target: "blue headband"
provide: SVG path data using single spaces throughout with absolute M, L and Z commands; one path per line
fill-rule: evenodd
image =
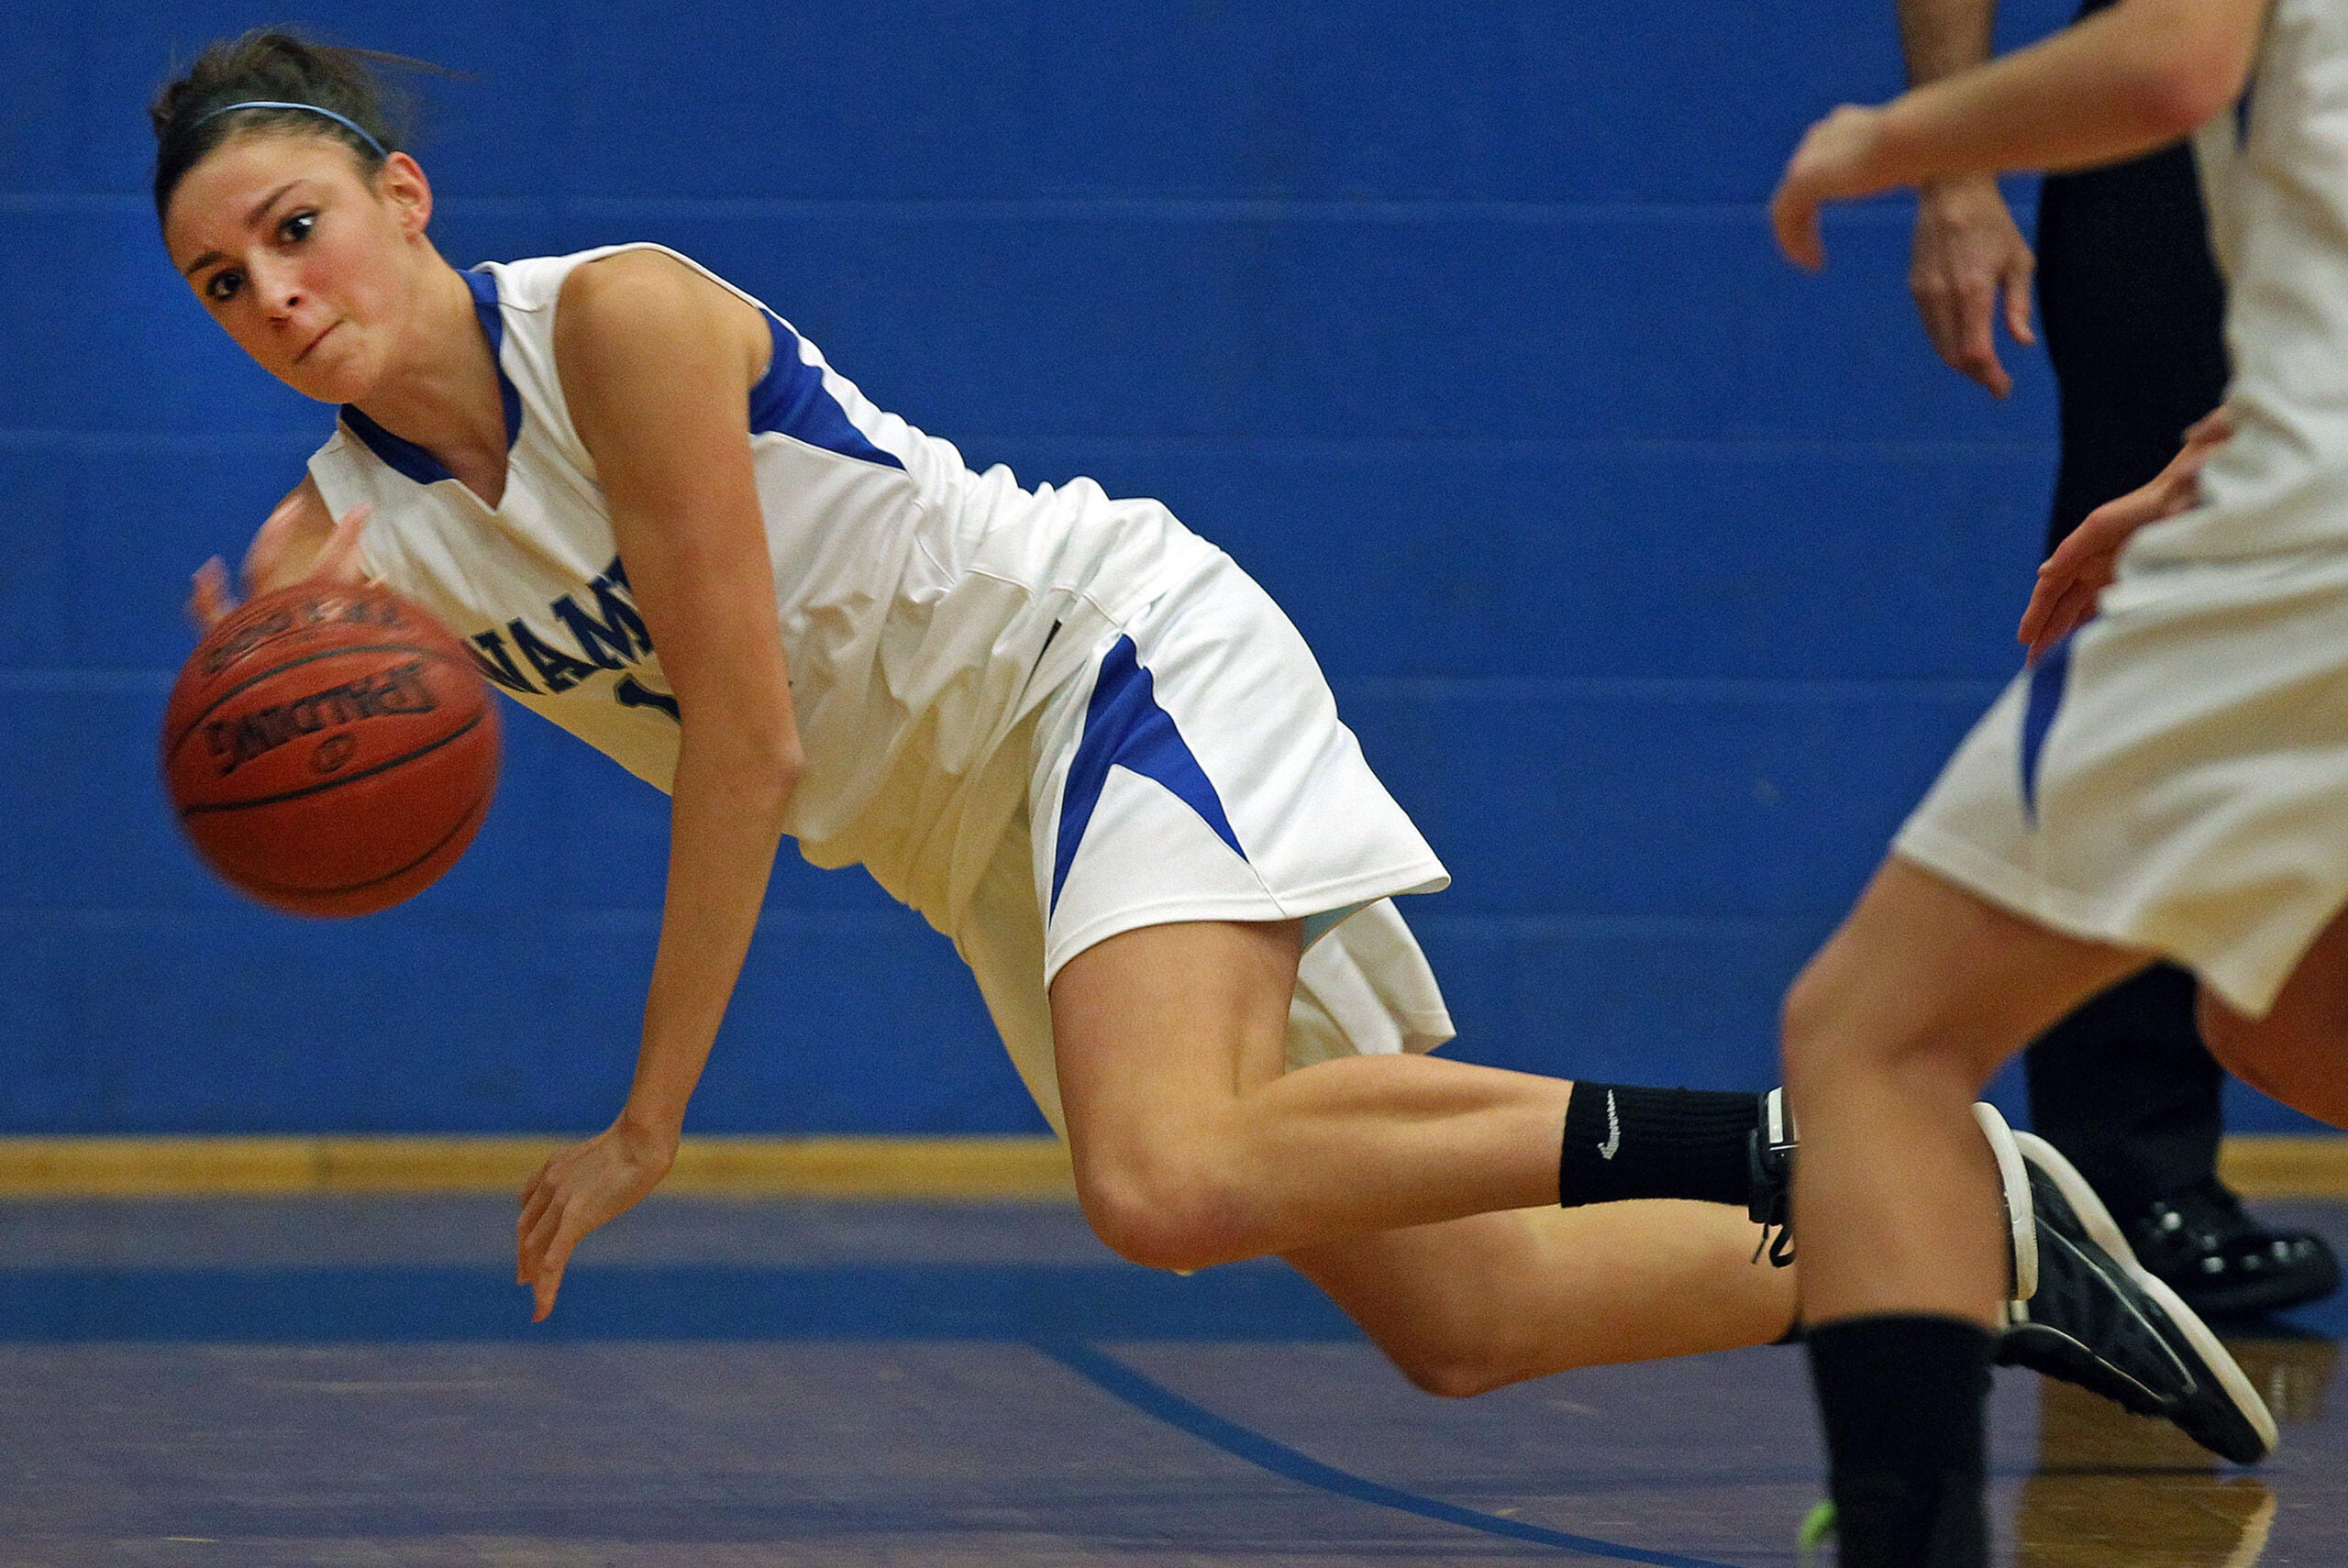
M 338 113 L 315 105 L 287 101 L 244 101 L 208 112 L 188 127 L 191 133 L 212 119 L 240 110 L 256 109 L 297 110 L 320 116 L 340 124 L 360 138 L 381 158 L 388 158 L 388 151 L 377 138 L 356 122 Z

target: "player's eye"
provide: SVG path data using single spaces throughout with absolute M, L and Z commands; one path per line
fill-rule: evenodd
M 316 210 L 303 210 L 290 215 L 283 220 L 279 228 L 280 238 L 288 243 L 298 243 L 310 237 L 315 228 L 317 217 Z
M 210 275 L 205 285 L 204 291 L 207 299 L 214 303 L 225 303 L 233 297 L 241 286 L 243 275 L 235 269 L 225 268 Z

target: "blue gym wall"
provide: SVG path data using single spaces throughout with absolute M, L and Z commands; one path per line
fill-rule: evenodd
M 1088 472 L 1117 492 L 1157 494 L 1266 582 L 1316 647 L 1369 756 L 1456 872 L 1449 893 L 1410 904 L 1474 1058 L 1544 1070 L 1728 1087 L 1769 1081 L 1774 1002 L 1954 742 L 2007 674 L 2052 466 L 2050 385 L 2030 351 L 1999 406 L 1930 357 L 1904 294 L 1907 207 L 1886 202 L 1836 215 L 1826 278 L 1798 276 L 1767 246 L 1761 204 L 1801 125 L 1834 101 L 1897 88 L 1890 0 L 1653 6 L 1641 0 L 876 0 L 759 5 L 521 0 L 460 6 L 324 4 L 305 19 L 327 36 L 439 61 L 474 80 L 423 83 L 440 246 L 459 264 L 640 237 L 679 246 L 770 300 L 880 403 L 1035 481 Z M 464 864 L 409 907 L 357 923 L 310 924 L 244 904 L 194 863 L 158 799 L 151 741 L 167 681 L 191 641 L 177 611 L 194 565 L 240 545 L 330 421 L 242 359 L 173 278 L 152 230 L 143 101 L 175 54 L 281 14 L 241 6 L 83 0 L 20 16 L 0 68 L 0 1132 L 588 1129 L 610 1116 L 626 1084 L 659 895 L 665 801 L 567 737 L 515 709 L 498 809 Z M 788 857 L 694 1118 L 705 1132 L 999 1132 L 1038 1128 L 947 944 L 857 873 L 820 874 Z M 2051 28 L 2066 0 L 2011 0 L 2013 37 Z M 2246 1099 L 2239 1127 L 2294 1124 Z

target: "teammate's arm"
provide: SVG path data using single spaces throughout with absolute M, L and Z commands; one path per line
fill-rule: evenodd
M 1997 353 L 1994 330 L 2000 305 L 2008 332 L 2024 345 L 2036 342 L 2029 317 L 2034 259 L 1991 174 L 1925 182 L 1921 190 L 1911 251 L 1910 287 L 1929 340 L 1944 361 L 2001 398 L 2010 392 L 2011 381 Z M 1898 16 L 1911 87 L 1922 85 L 1987 61 L 1990 53 L 1998 0 L 1898 0 Z
M 2033 661 L 2094 615 L 2100 591 L 2116 578 L 2119 554 L 2141 528 L 2187 510 L 2199 503 L 2198 475 L 2219 446 L 2230 439 L 2235 430 L 2231 411 L 2222 405 L 2189 428 L 2180 451 L 2152 481 L 2090 512 L 2042 566 L 2017 634 Z
M 583 1234 L 633 1205 L 658 1183 L 674 1159 L 687 1101 L 701 1074 L 748 950 L 802 762 L 767 542 L 748 447 L 748 393 L 771 342 L 753 308 L 668 257 L 638 250 L 578 267 L 563 283 L 555 331 L 556 367 L 576 425 L 595 463 L 632 591 L 678 704 L 681 736 L 673 783 L 667 891 L 635 1077 L 620 1115 L 604 1133 L 555 1155 L 528 1185 L 517 1227 L 517 1276 L 536 1291 L 536 1318 L 550 1311 L 570 1253 Z
M 1845 105 L 1812 127 L 1790 160 L 1772 204 L 1772 222 L 1782 249 L 1800 265 L 1814 269 L 1824 264 L 1817 221 L 1820 205 L 1928 181 L 2024 169 L 2067 170 L 2119 160 L 2154 149 L 2187 133 L 2239 97 L 2247 77 L 2269 0 L 2123 0 L 2037 45 L 1913 90 L 1883 108 Z

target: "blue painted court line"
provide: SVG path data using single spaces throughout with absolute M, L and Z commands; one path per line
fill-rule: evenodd
M 1090 1344 L 1078 1342 L 1038 1342 L 1036 1349 L 1126 1404 L 1245 1462 L 1288 1479 L 1352 1499 L 1504 1538 L 1533 1542 L 1586 1555 L 1661 1568 L 1733 1568 L 1711 1560 L 1652 1551 L 1551 1529 L 1401 1491 L 1326 1464 L 1180 1397 Z
M 547 1324 L 528 1323 L 529 1296 L 505 1274 L 480 1268 L 0 1270 L 0 1342 L 147 1341 L 295 1343 L 874 1339 L 1024 1341 L 1044 1338 L 1357 1341 L 1359 1331 L 1318 1291 L 1281 1264 L 1233 1264 L 1185 1278 L 1124 1265 L 870 1265 L 798 1268 L 709 1266 L 573 1270 Z

